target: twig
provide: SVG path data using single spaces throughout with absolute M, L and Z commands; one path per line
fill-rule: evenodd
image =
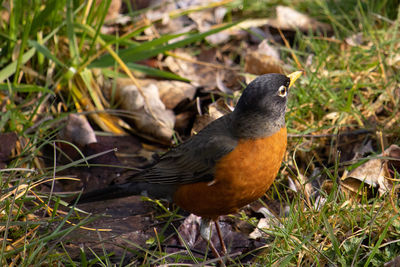
M 299 69 L 303 69 L 303 68 L 297 57 L 293 51 L 289 43 L 283 34 L 280 28 L 277 28 L 281 37 L 285 44 L 285 45 L 289 50 L 295 62 Z

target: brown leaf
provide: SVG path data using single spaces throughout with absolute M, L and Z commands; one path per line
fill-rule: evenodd
M 190 111 L 186 111 L 186 112 L 179 113 L 177 116 L 176 114 L 175 130 L 180 133 L 187 133 L 187 128 L 188 130 L 191 121 L 194 114 Z
M 121 108 L 130 112 L 131 120 L 139 131 L 143 133 L 149 134 L 153 137 L 158 138 L 165 141 L 169 141 L 172 137 L 175 120 L 175 117 L 172 111 L 167 109 L 161 100 L 160 101 L 159 90 L 155 84 L 150 84 L 142 88 L 148 103 L 148 107 L 143 97 L 140 93 L 135 85 L 129 85 L 122 87 L 117 87 L 117 93 L 116 95 L 118 100 L 121 104 Z
M 245 62 L 245 71 L 256 75 L 260 75 L 268 73 L 284 73 L 283 67 L 283 63 L 280 61 L 268 55 L 261 53 L 258 51 L 249 51 L 246 55 Z
M 341 188 L 343 192 L 347 195 L 347 198 L 357 197 L 358 198 L 362 196 L 364 196 L 368 198 L 370 198 L 374 196 L 373 191 L 377 191 L 378 189 L 375 183 L 371 185 L 367 183 L 362 184 L 364 182 L 360 180 L 352 177 L 347 177 L 346 179 L 341 182 Z
M 169 69 L 173 72 L 185 78 L 189 79 L 194 86 L 199 86 L 203 87 L 207 90 L 211 90 L 215 88 L 216 73 L 214 68 L 204 66 L 194 63 L 197 59 L 186 53 L 182 52 L 178 52 L 174 53 L 181 57 L 189 60 L 184 60 L 176 58 L 170 56 L 166 58 L 164 62 Z
M 261 229 L 267 229 L 267 230 L 272 228 L 276 225 L 279 225 L 279 221 L 276 220 L 271 213 L 271 217 L 267 218 L 261 218 L 258 223 L 257 226 L 258 227 L 254 229 L 254 231 L 249 234 L 249 238 L 253 239 L 257 239 L 263 237 L 267 237 L 268 235 Z
M 304 32 L 308 32 L 309 30 L 316 31 L 328 32 L 332 30 L 331 26 L 328 24 L 319 22 L 312 18 L 289 7 L 283 6 L 277 6 L 276 11 L 276 19 L 269 20 L 269 24 L 274 27 L 283 30 L 294 30 L 298 29 Z
M 59 132 L 59 138 L 73 143 L 77 145 L 83 146 L 88 144 L 97 142 L 96 136 L 92 128 L 87 120 L 85 116 L 74 114 L 70 114 L 68 117 L 66 126 Z
M 372 159 L 361 165 L 356 168 L 349 173 L 345 173 L 342 178 L 342 186 L 348 193 L 361 195 L 367 193 L 367 197 L 370 194 L 368 187 L 360 188 L 363 183 L 371 188 L 375 188 L 381 195 L 391 190 L 393 185 L 391 181 L 387 178 L 393 178 L 394 170 L 399 166 L 400 154 L 400 148 L 396 145 L 392 145 L 387 149 L 385 150 L 383 154 L 378 155 L 378 158 Z M 384 156 L 388 156 L 395 159 L 389 161 L 385 159 L 379 158 Z
M 107 16 L 106 14 L 105 21 L 114 20 L 118 17 L 120 9 L 122 5 L 122 0 L 111 0 L 111 3 L 108 9 Z M 101 0 L 97 0 L 96 3 L 97 7 L 100 4 Z
M 12 152 L 15 148 L 18 140 L 18 136 L 13 132 L 10 132 L 6 133 L 0 134 L 0 168 L 4 168 L 5 166 L 4 162 L 9 160 L 9 156 L 10 157 Z
M 199 229 L 201 218 L 191 213 L 181 224 L 178 229 L 179 236 L 174 236 L 169 240 L 168 245 L 172 247 L 176 246 L 178 244 L 182 246 L 184 241 L 192 249 L 195 251 L 206 251 L 207 247 L 207 242 L 200 235 Z M 231 219 L 226 216 L 221 216 L 219 220 L 219 224 L 223 238 L 225 243 L 229 248 L 229 253 L 241 252 L 245 249 L 253 245 L 251 241 L 247 237 L 245 234 L 239 232 L 233 231 L 233 223 Z M 211 232 L 212 230 L 211 239 L 217 250 L 221 251 L 220 242 L 213 223 L 212 222 Z M 175 251 L 168 247 L 167 254 Z
M 348 45 L 352 46 L 357 47 L 361 45 L 363 41 L 363 33 L 356 33 L 346 38 L 345 41 Z
M 211 122 L 226 114 L 227 114 L 232 111 L 222 98 L 220 98 L 215 102 L 209 105 L 209 107 L 208 114 L 201 115 L 197 116 L 194 124 L 192 130 L 192 134 L 196 134 L 197 133 L 207 125 Z
M 155 83 L 159 89 L 160 98 L 165 105 L 167 109 L 173 109 L 182 101 L 186 99 L 193 100 L 196 90 L 194 86 L 188 83 L 177 81 L 159 81 Z
M 394 144 L 390 146 L 387 153 L 388 157 L 393 158 L 389 160 L 387 164 L 391 178 L 395 178 L 395 173 L 396 171 L 399 175 L 400 173 L 400 147 Z
M 263 40 L 258 46 L 256 50 L 248 49 L 245 59 L 245 71 L 253 74 L 260 75 L 268 73 L 284 73 L 284 63 L 280 59 L 279 53 L 277 49 L 269 44 L 267 40 Z

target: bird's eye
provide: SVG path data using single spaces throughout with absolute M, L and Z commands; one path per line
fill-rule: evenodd
M 283 86 L 281 86 L 278 90 L 278 92 L 279 96 L 284 97 L 287 95 L 287 87 Z

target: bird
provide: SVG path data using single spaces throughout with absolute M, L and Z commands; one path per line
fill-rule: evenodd
M 250 83 L 243 91 L 234 110 L 210 123 L 195 135 L 162 155 L 155 164 L 130 177 L 123 184 L 114 184 L 105 188 L 82 194 L 78 199 L 77 204 L 136 195 L 143 195 L 156 199 L 163 199 L 175 203 L 184 210 L 202 217 L 200 233 L 204 239 L 210 241 L 210 225 L 214 220 L 222 249 L 226 254 L 226 248 L 223 241 L 218 224 L 219 216 L 237 213 L 239 209 L 263 196 L 275 179 L 281 166 L 287 145 L 287 132 L 285 120 L 289 89 L 302 74 L 300 70 L 287 75 L 272 73 L 259 76 Z M 212 244 L 209 244 L 215 256 L 219 256 L 218 252 Z

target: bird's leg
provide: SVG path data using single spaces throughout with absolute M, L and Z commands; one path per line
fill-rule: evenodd
M 208 242 L 212 251 L 212 252 L 216 258 L 221 258 L 221 256 L 220 255 L 212 242 L 211 238 L 212 236 L 211 221 L 212 220 L 203 218 L 201 219 L 200 230 L 200 234 L 202 238 Z M 222 266 L 226 266 L 225 265 L 221 259 L 221 262 Z
M 220 228 L 218 221 L 218 219 L 214 221 L 217 232 L 221 246 L 222 251 L 225 256 L 227 254 L 227 250 L 224 242 Z

